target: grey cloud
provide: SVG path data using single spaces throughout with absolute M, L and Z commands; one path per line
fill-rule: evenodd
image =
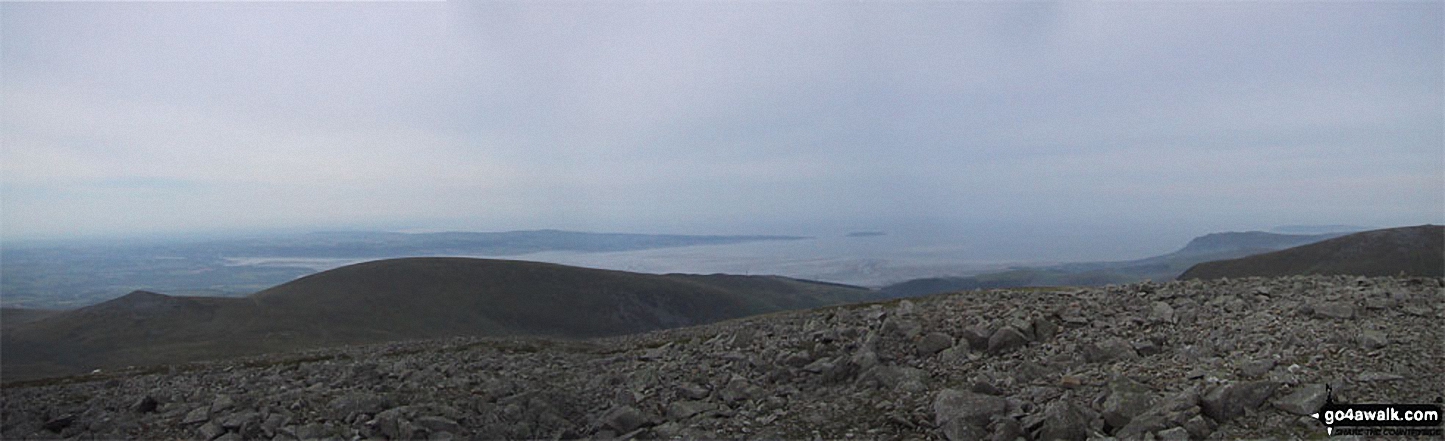
M 1442 146 L 1442 6 L 1423 3 L 682 3 L 447 2 L 443 3 L 248 4 L 242 3 L 4 4 L 2 35 L 5 236 L 337 224 L 445 222 L 450 227 L 687 228 L 736 230 L 736 225 L 864 224 L 884 221 L 1176 225 L 1180 228 L 1259 228 L 1292 223 L 1396 224 L 1445 221 L 1445 157 Z M 175 213 L 165 226 L 123 211 Z M 195 182 L 197 187 L 135 188 L 142 182 Z

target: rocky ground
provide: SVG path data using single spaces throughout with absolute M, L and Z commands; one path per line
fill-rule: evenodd
M 768 315 L 697 327 L 600 340 L 458 339 L 332 349 L 237 360 L 112 372 L 4 386 L 0 438 L 253 439 L 748 438 L 825 439 L 872 438 L 1025 439 L 1161 439 L 1305 438 L 1323 436 L 1323 428 L 1306 416 L 1324 402 L 1324 384 L 1331 384 L 1338 402 L 1430 403 L 1445 391 L 1445 280 L 1429 278 L 1294 277 L 1290 278 L 1149 283 L 1103 288 L 983 291 Z

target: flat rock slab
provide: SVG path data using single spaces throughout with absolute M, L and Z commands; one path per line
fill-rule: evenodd
M 1244 415 L 1246 411 L 1258 408 L 1280 387 L 1279 383 L 1268 381 L 1252 381 L 1231 383 L 1215 387 L 1200 397 L 1200 404 L 1204 414 L 1209 416 L 1218 421 L 1226 421 Z

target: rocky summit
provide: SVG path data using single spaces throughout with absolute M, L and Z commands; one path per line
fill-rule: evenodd
M 763 438 L 806 439 L 1170 439 L 1297 438 L 1323 435 L 1323 428 L 1310 417 L 1332 391 L 1335 402 L 1428 403 L 1445 393 L 1445 280 L 1433 278 L 1310 277 L 1196 280 L 1089 288 L 971 291 L 906 300 L 769 314 L 693 327 L 602 339 L 470 338 L 345 347 L 202 363 L 122 369 L 4 386 L 1 437 L 8 439 L 48 438 L 245 439 Z

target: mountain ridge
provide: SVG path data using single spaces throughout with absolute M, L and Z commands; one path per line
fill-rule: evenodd
M 1334 238 L 1347 233 L 1331 233 L 1303 235 L 1251 231 L 1211 233 L 1193 238 L 1181 248 L 1169 253 L 1140 259 L 1120 261 L 1067 263 L 1040 267 L 1018 267 L 1003 271 L 964 277 L 934 277 L 909 280 L 880 288 L 880 296 L 892 298 L 907 297 L 962 290 L 1027 287 L 1032 286 L 1095 286 L 1138 282 L 1146 280 L 1172 280 L 1194 265 L 1202 262 L 1246 256 Z
M 1180 279 L 1262 276 L 1267 277 L 1316 274 L 1329 275 L 1384 276 L 1401 274 L 1418 276 L 1439 277 L 1445 276 L 1445 226 L 1423 225 L 1374 230 L 1346 235 L 1310 244 L 1240 258 L 1199 263 L 1180 275 Z

